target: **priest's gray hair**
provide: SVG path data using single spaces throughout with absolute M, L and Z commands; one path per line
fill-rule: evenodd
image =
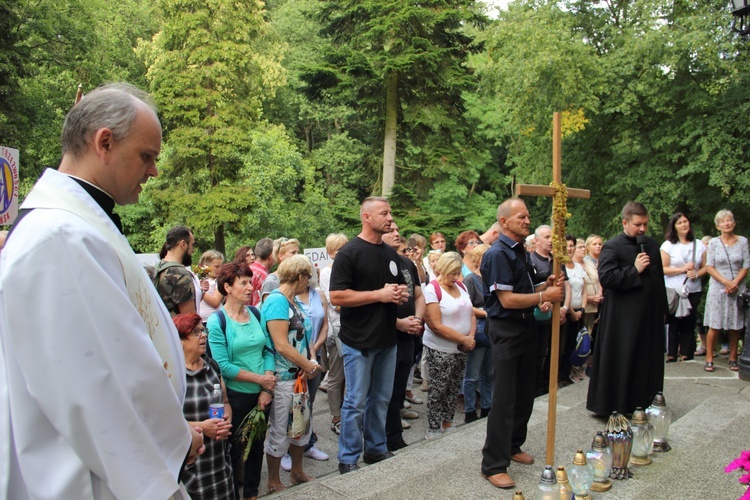
M 121 140 L 128 136 L 138 110 L 141 106 L 145 105 L 156 113 L 156 107 L 153 101 L 147 93 L 128 83 L 113 83 L 99 87 L 82 98 L 67 114 L 63 125 L 62 138 L 62 154 L 70 153 L 77 157 L 82 156 L 97 130 L 107 128 L 111 130 L 115 141 Z

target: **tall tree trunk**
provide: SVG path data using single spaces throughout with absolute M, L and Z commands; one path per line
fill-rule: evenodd
M 390 195 L 395 182 L 395 166 L 397 134 L 398 102 L 398 74 L 395 70 L 388 74 L 386 88 L 386 108 L 383 162 L 382 183 L 382 196 L 386 197 Z
M 225 243 L 224 226 L 223 224 L 219 224 L 214 232 L 215 245 L 215 249 L 222 253 L 222 254 L 226 255 Z M 232 259 L 227 259 L 228 261 Z

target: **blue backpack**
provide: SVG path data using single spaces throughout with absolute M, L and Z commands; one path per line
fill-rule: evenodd
M 585 326 L 578 332 L 574 349 L 569 356 L 569 363 L 573 366 L 580 366 L 584 364 L 591 353 L 591 349 L 592 341 L 591 336 L 586 327 Z

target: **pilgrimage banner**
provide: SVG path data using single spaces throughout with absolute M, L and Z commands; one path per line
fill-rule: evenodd
M 318 272 L 327 266 L 332 262 L 324 247 L 322 248 L 308 248 L 304 249 L 304 255 L 308 257 L 311 261 L 314 267 Z
M 0 226 L 13 224 L 17 215 L 18 209 L 19 175 L 18 167 L 19 165 L 19 150 L 0 146 Z

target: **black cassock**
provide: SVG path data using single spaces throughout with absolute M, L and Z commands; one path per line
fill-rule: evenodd
M 667 305 L 662 263 L 658 244 L 652 238 L 642 237 L 651 264 L 640 275 L 634 265 L 637 254 L 642 251 L 636 239 L 622 233 L 603 244 L 598 265 L 599 280 L 604 290 L 604 300 L 594 348 L 593 366 L 586 407 L 598 415 L 606 416 L 615 410 L 624 414 L 632 413 L 636 407 L 648 407 L 658 391 L 663 391 L 665 339 L 664 323 Z

